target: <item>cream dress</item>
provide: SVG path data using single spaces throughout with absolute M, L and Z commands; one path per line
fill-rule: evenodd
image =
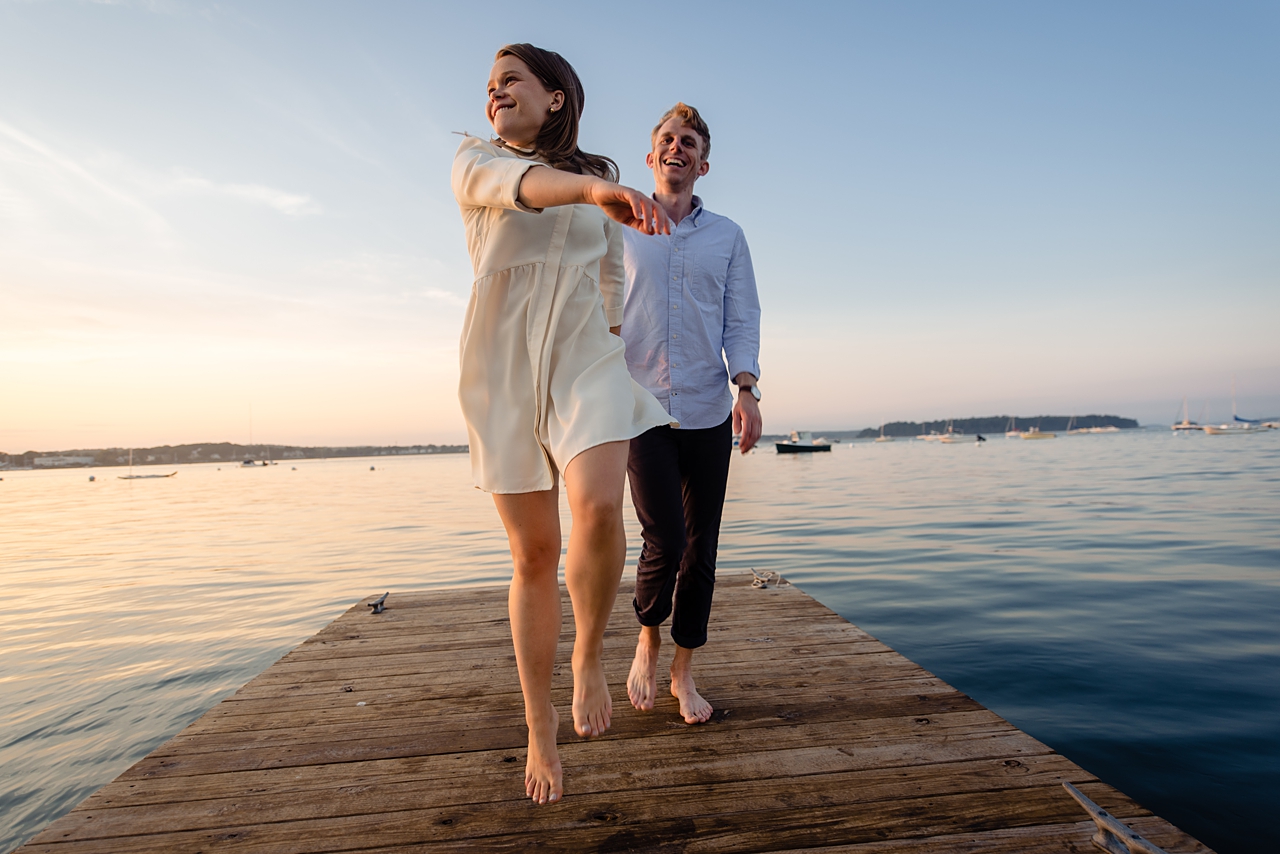
M 611 441 L 628 440 L 653 427 L 674 423 L 659 401 L 630 378 L 625 361 L 625 343 L 608 329 L 621 324 L 624 285 L 621 228 L 594 205 L 576 205 L 534 210 L 516 201 L 523 173 L 541 162 L 471 136 L 460 145 L 452 166 L 452 187 L 461 209 L 475 277 L 461 337 L 460 403 L 468 427 L 473 478 L 477 487 L 491 493 L 523 493 L 551 489 L 570 460 L 584 450 Z

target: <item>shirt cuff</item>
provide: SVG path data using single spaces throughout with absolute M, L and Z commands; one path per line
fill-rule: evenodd
M 611 328 L 621 326 L 623 322 L 624 310 L 622 306 L 612 308 L 606 307 L 605 312 L 608 325 Z
M 543 213 L 543 208 L 532 208 L 525 205 L 518 200 L 519 190 L 522 179 L 531 167 L 545 165 L 540 163 L 524 160 L 503 158 L 494 162 L 494 166 L 500 166 L 503 171 L 500 186 L 501 198 L 510 208 L 529 213 Z
M 741 373 L 745 372 L 755 376 L 758 381 L 760 378 L 760 370 L 758 362 L 754 359 L 730 358 L 728 362 L 730 382 Z

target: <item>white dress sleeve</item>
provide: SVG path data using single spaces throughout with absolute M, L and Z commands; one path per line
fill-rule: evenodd
M 531 213 L 541 213 L 541 209 L 530 208 L 519 202 L 518 196 L 521 180 L 528 169 L 542 164 L 515 157 L 504 157 L 499 155 L 492 144 L 475 137 L 467 137 L 459 147 L 453 162 L 451 176 L 452 189 L 460 206 L 474 208 L 489 207 L 521 211 Z

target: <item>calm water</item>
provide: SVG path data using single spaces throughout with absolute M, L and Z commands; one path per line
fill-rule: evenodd
M 844 444 L 821 458 L 780 457 L 769 451 L 735 459 L 722 541 L 721 566 L 779 570 L 835 610 L 1224 854 L 1275 850 L 1274 829 L 1264 826 L 1280 796 L 1280 434 L 1218 438 L 1143 431 L 1032 442 L 995 438 L 984 446 L 908 442 Z M 44 472 L 0 472 L 0 852 L 15 846 L 136 761 L 367 593 L 504 582 L 508 556 L 489 498 L 470 488 L 466 458 L 451 456 L 303 462 L 250 470 L 184 465 L 172 480 L 120 481 L 115 470 Z M 631 561 L 638 534 L 631 522 Z

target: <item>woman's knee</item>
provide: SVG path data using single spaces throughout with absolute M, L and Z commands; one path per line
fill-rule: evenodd
M 547 538 L 524 538 L 510 543 L 514 572 L 524 580 L 536 580 L 549 575 L 553 578 L 557 576 L 561 549 L 561 544 L 558 539 Z
M 620 526 L 622 521 L 623 497 L 619 489 L 615 494 L 613 490 L 594 489 L 577 495 L 571 505 L 574 527 L 584 526 L 589 530 L 605 530 Z

